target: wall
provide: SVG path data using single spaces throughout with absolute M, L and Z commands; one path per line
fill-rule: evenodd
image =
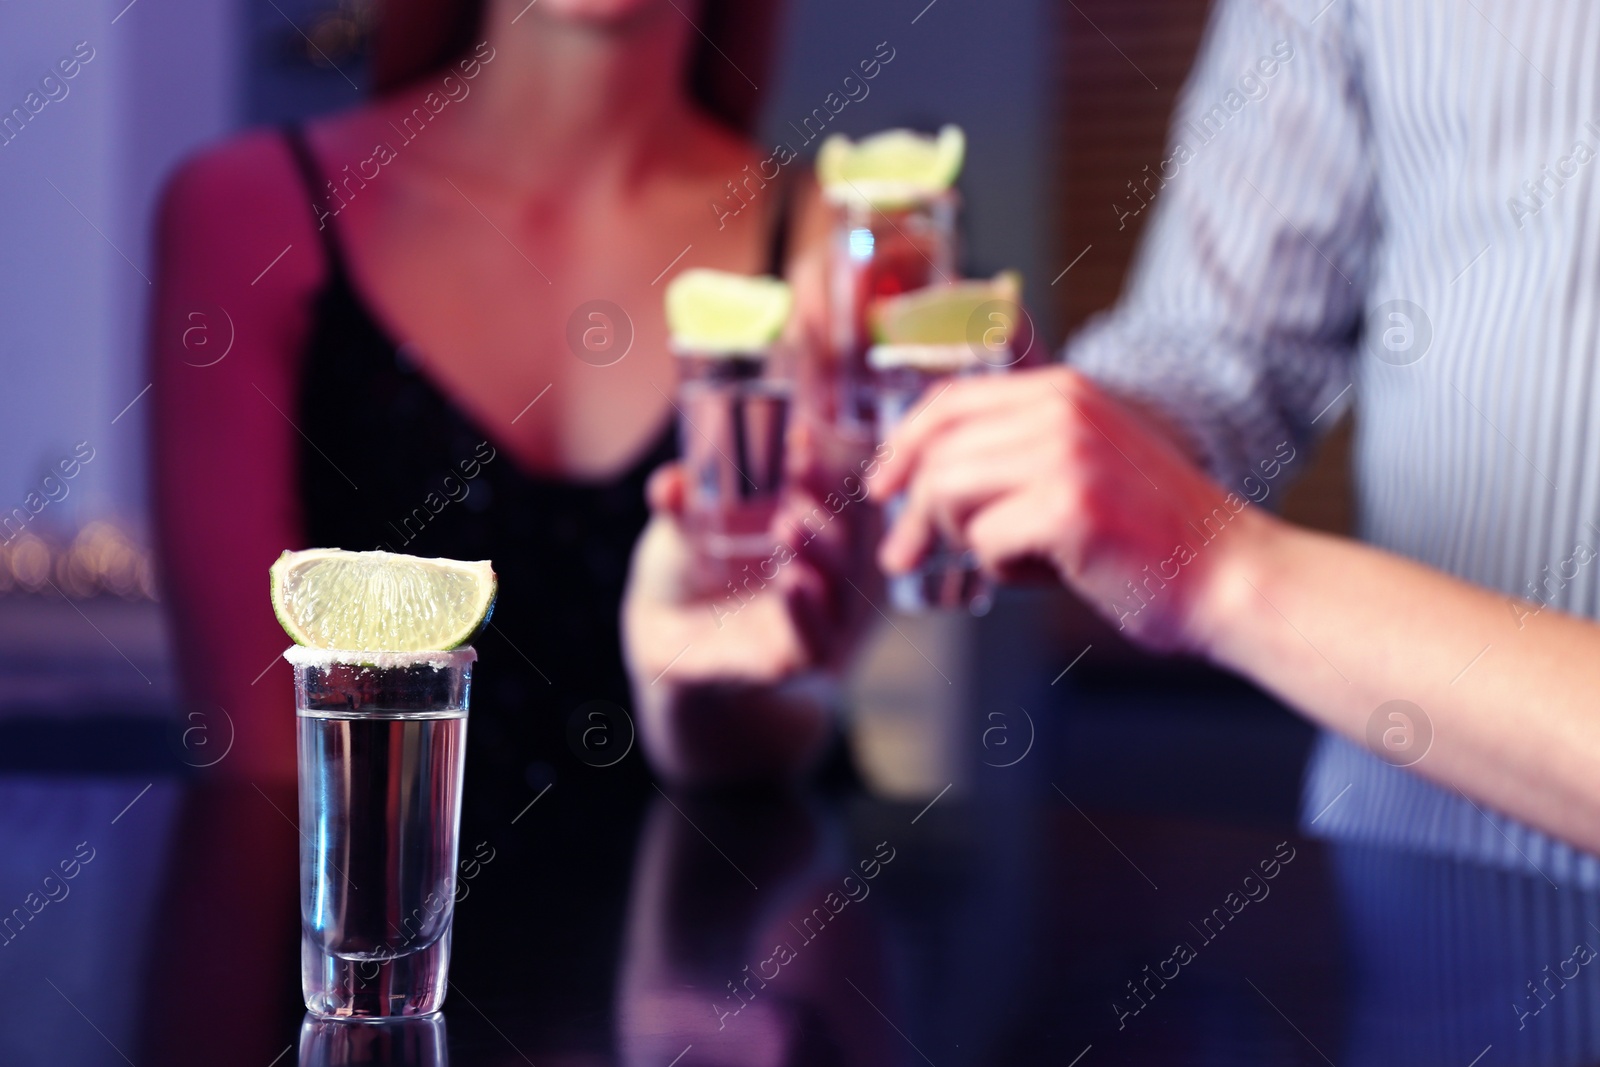
M 966 269 L 976 276 L 1015 266 L 1024 272 L 1029 305 L 1042 317 L 1046 336 L 1053 337 L 1054 307 L 1046 297 L 1056 266 L 1051 142 L 1055 129 L 1056 93 L 1048 70 L 1058 6 L 1039 0 L 1001 0 L 980 4 L 964 0 L 906 0 L 868 4 L 845 0 L 789 0 L 787 47 L 766 103 L 765 139 L 795 139 L 787 124 L 809 114 L 884 41 L 894 50 L 894 58 L 871 83 L 868 96 L 843 108 L 829 128 L 857 136 L 900 124 L 930 130 L 947 121 L 962 124 L 969 138 L 968 161 L 961 183 L 965 194 Z M 816 142 L 803 149 L 814 154 Z
M 0 316 L 0 511 L 18 506 L 48 468 L 85 440 L 95 449 L 95 459 L 71 485 L 67 497 L 48 506 L 37 521 L 65 529 L 103 513 L 143 522 L 143 409 L 135 400 L 149 380 L 141 364 L 151 262 L 148 217 L 162 177 L 180 155 L 232 126 L 235 112 L 236 36 L 231 5 L 202 0 L 80 0 L 69 3 L 0 4 L 0 111 L 20 105 L 47 72 L 84 40 L 94 56 L 66 86 L 66 96 L 46 104 L 12 141 L 0 147 L 0 286 L 6 308 Z

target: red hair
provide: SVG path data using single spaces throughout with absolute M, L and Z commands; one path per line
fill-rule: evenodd
M 779 6 L 778 0 L 704 0 L 693 52 L 685 77 L 692 99 L 709 115 L 737 132 L 751 134 L 760 115 L 755 89 L 745 76 L 764 81 L 769 69 Z M 391 92 L 450 63 L 470 49 L 482 25 L 485 0 L 382 0 L 372 59 L 372 88 L 377 95 Z M 726 56 L 739 56 L 738 70 Z

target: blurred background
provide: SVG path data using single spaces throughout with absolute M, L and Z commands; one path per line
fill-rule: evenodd
M 34 781 L 11 785 L 0 840 L 0 889 L 19 900 L 72 826 L 115 823 L 135 801 L 148 819 L 172 817 L 179 780 L 209 754 L 188 744 L 151 551 L 146 462 L 150 394 L 144 351 L 152 266 L 151 213 L 163 180 L 184 156 L 233 130 L 348 107 L 363 97 L 375 4 L 370 0 L 68 0 L 0 3 L 0 368 L 0 523 L 22 507 L 28 520 L 0 530 L 0 770 Z M 774 81 L 761 87 L 765 130 L 775 133 L 813 108 L 880 41 L 896 51 L 866 100 L 840 114 L 836 127 L 857 136 L 895 125 L 962 124 L 971 144 L 963 175 L 965 269 L 976 276 L 1015 266 L 1025 274 L 1028 301 L 1052 346 L 1118 295 L 1143 219 L 1119 220 L 1131 186 L 1162 158 L 1167 119 L 1204 27 L 1207 6 L 1190 0 L 789 0 Z M 1291 825 L 1309 731 L 1299 720 L 1241 684 L 1187 664 L 1139 658 L 1082 606 L 1059 594 L 1009 591 L 984 620 L 952 615 L 899 619 L 869 640 L 854 685 L 852 745 L 857 765 L 876 793 L 913 801 L 978 789 L 980 762 L 1002 765 L 988 731 L 999 722 L 1040 746 L 1028 772 L 1064 784 L 1084 808 L 1190 812 L 1275 827 Z M 97 1025 L 115 1036 L 132 1032 L 139 1009 L 127 969 L 142 928 L 126 920 L 155 901 L 164 848 L 137 837 L 107 838 L 105 850 L 122 849 L 116 891 L 75 904 L 71 954 L 41 940 L 10 950 L 14 967 L 34 972 L 50 959 L 60 981 L 121 991 L 96 1011 Z M 1285 505 L 1295 519 L 1336 531 L 1348 527 L 1344 426 Z M 27 1038 L 40 1061 L 83 1062 L 46 1033 L 73 1027 L 87 1050 L 98 1040 L 42 985 L 28 993 L 27 1012 L 59 1023 Z M 63 97 L 14 117 L 42 76 L 73 49 L 89 58 Z M 58 462 L 77 457 L 77 477 L 45 481 Z M 1004 774 L 1006 790 L 1031 780 Z
M 56 61 L 84 43 L 92 54 L 66 95 L 8 125 L 0 139 L 0 233 L 6 296 L 0 329 L 0 517 L 44 501 L 22 531 L 0 531 L 0 762 L 8 770 L 155 768 L 173 764 L 172 725 L 178 715 L 146 501 L 147 376 L 143 352 L 150 287 L 152 205 L 164 178 L 185 155 L 232 130 L 348 107 L 362 96 L 375 8 L 369 0 L 72 0 L 57 5 L 0 3 L 0 118 L 19 105 Z M 842 113 L 836 127 L 857 136 L 890 126 L 964 125 L 971 145 L 963 179 L 965 268 L 972 275 L 1018 266 L 1027 278 L 1027 296 L 1053 346 L 1117 295 L 1143 219 L 1118 220 L 1133 184 L 1161 159 L 1167 118 L 1203 30 L 1207 5 L 1177 0 L 993 0 L 894 0 L 865 6 L 846 0 L 789 0 L 774 81 L 761 87 L 766 132 L 812 110 L 860 57 L 887 40 L 897 56 L 866 100 Z M 1057 595 L 1009 594 L 987 620 L 938 616 L 904 621 L 919 647 L 956 668 L 950 684 L 931 677 L 902 641 L 871 641 L 857 683 L 856 757 L 883 791 L 920 796 L 964 774 L 939 747 L 931 722 L 984 704 L 1068 710 L 1052 728 L 1057 768 L 1121 803 L 1168 788 L 1193 801 L 1280 821 L 1290 819 L 1307 730 L 1269 703 L 1191 666 L 1166 663 L 1154 674 L 1081 607 Z M 1333 531 L 1348 527 L 1343 426 L 1286 505 L 1295 518 Z M 1194 712 L 1149 711 L 1127 687 L 1130 679 L 1193 696 Z M 59 460 L 92 455 L 71 481 L 43 481 Z M 1109 745 L 1127 756 L 1112 765 L 1086 756 Z

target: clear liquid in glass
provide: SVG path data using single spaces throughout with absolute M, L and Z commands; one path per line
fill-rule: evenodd
M 868 313 L 876 300 L 957 279 L 955 225 L 958 203 L 952 191 L 939 196 L 907 207 L 881 208 L 855 201 L 836 205 L 830 268 L 831 341 L 837 361 L 839 422 L 847 428 L 871 430 L 874 413 L 871 376 L 866 357 L 873 340 Z
M 302 975 L 307 1008 L 319 1016 L 369 1018 L 421 1015 L 437 1011 L 445 996 L 455 895 L 467 706 L 465 681 L 426 678 L 446 671 L 420 667 L 369 671 L 365 689 L 358 683 L 350 693 L 334 679 L 309 695 L 297 669 L 301 850 Z M 349 679 L 360 680 L 361 671 L 346 665 Z M 370 676 L 396 675 L 373 684 Z
M 938 537 L 930 550 L 912 571 L 887 578 L 887 594 L 890 605 L 901 613 L 916 614 L 932 610 L 965 610 L 976 617 L 987 614 L 993 604 L 994 584 L 980 569 L 973 553 Z M 950 346 L 947 362 L 941 365 L 878 367 L 872 370 L 872 406 L 879 436 L 886 440 L 924 397 L 932 395 L 931 388 L 957 375 L 993 372 L 996 368 L 980 360 L 967 346 Z M 885 505 L 886 524 L 893 525 L 907 505 L 904 491 L 891 498 Z M 874 363 L 885 350 L 874 350 Z
M 680 445 L 686 479 L 685 522 L 690 537 L 704 559 L 726 563 L 767 558 L 776 548 L 771 528 L 780 500 L 785 471 L 785 445 L 792 391 L 788 382 L 764 377 L 764 359 L 682 357 L 684 377 L 679 389 Z

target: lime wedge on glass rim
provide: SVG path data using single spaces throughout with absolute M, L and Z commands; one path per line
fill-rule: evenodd
M 778 339 L 788 322 L 793 302 L 789 285 L 771 276 L 752 276 L 697 267 L 680 273 L 668 284 L 665 295 L 665 311 L 672 343 L 679 350 L 713 355 L 762 352 Z
M 961 171 L 965 154 L 965 134 L 959 126 L 945 125 L 935 136 L 904 129 L 889 129 L 856 142 L 842 134 L 831 135 L 820 147 L 816 161 L 817 177 L 826 197 L 833 202 L 862 202 L 875 207 L 903 207 L 937 196 L 950 188 Z
M 969 280 L 930 286 L 877 300 L 868 308 L 873 339 L 880 344 L 899 345 L 967 344 L 973 317 L 984 305 L 995 302 L 1020 305 L 1022 290 L 1021 275 L 1015 271 L 1003 271 L 990 280 Z
M 446 651 L 466 646 L 489 620 L 498 584 L 490 561 L 467 562 L 375 551 L 355 552 L 333 549 L 284 552 L 270 569 L 272 605 L 279 622 L 297 645 L 329 650 L 372 652 Z

